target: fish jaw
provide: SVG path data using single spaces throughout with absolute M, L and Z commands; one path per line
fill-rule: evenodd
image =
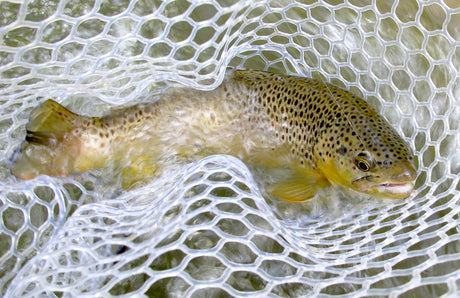
M 352 181 L 353 188 L 361 192 L 396 199 L 404 199 L 411 195 L 414 189 L 414 182 L 417 176 L 417 173 L 412 165 L 402 163 L 396 168 L 400 169 L 399 173 L 391 176 L 383 174 L 382 176 L 375 176 L 371 174 L 367 176 L 361 177 Z M 385 176 L 389 176 L 389 179 L 383 180 Z
M 402 161 L 394 162 L 391 168 L 377 168 L 372 172 L 360 172 L 360 174 L 352 171 L 351 169 L 340 167 L 334 160 L 330 159 L 325 162 L 317 162 L 318 168 L 331 183 L 363 193 L 373 196 L 390 198 L 395 199 L 404 199 L 410 196 L 414 189 L 414 182 L 417 176 L 417 173 L 413 165 L 407 161 Z
M 379 184 L 371 185 L 358 188 L 359 191 L 362 192 L 374 195 L 385 196 L 383 197 L 398 199 L 404 199 L 411 195 L 414 189 L 414 182 L 396 183 L 389 182 L 385 182 Z

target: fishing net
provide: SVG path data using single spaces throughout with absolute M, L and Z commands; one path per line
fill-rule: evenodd
M 0 2 L 0 294 L 7 297 L 30 296 L 114 296 L 126 294 L 166 297 L 191 296 L 362 296 L 422 297 L 458 295 L 460 286 L 460 154 L 459 150 L 460 112 L 460 5 L 458 1 L 384 0 L 215 1 L 101 0 L 8 0 Z M 339 205 L 342 212 L 330 216 L 327 205 L 316 213 L 303 204 L 285 204 L 264 198 L 251 174 L 242 162 L 230 156 L 213 156 L 181 165 L 147 185 L 125 192 L 99 182 L 111 174 L 95 171 L 78 176 L 57 178 L 42 176 L 30 181 L 16 181 L 9 173 L 10 160 L 25 136 L 25 125 L 31 110 L 46 98 L 52 98 L 78 112 L 98 116 L 113 105 L 128 104 L 157 97 L 167 87 L 177 85 L 210 90 L 221 83 L 227 68 L 242 68 L 308 76 L 342 87 L 364 98 L 399 131 L 415 150 L 419 174 L 414 195 L 401 202 L 361 206 L 340 199 L 330 200 L 329 205 Z

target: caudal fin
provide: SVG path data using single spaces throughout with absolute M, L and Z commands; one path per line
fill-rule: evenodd
M 25 141 L 13 159 L 12 175 L 22 179 L 31 179 L 41 174 L 52 175 L 57 175 L 66 174 L 71 166 L 71 158 L 63 158 L 63 152 L 72 157 L 72 150 L 65 150 L 69 148 L 69 138 L 65 136 L 74 129 L 77 125 L 76 121 L 80 116 L 68 110 L 53 100 L 47 100 L 40 105 L 37 109 L 32 112 L 29 122 L 26 127 L 27 133 Z
M 62 140 L 63 135 L 75 127 L 75 120 L 80 116 L 68 110 L 56 102 L 49 99 L 41 104 L 37 109 L 33 111 L 30 117 L 30 120 L 26 127 L 27 131 L 26 141 L 35 144 L 52 146 L 55 145 L 55 141 Z

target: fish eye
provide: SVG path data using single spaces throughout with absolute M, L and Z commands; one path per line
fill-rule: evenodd
M 374 163 L 372 158 L 369 153 L 370 152 L 361 152 L 356 156 L 355 161 L 355 163 L 358 168 L 362 171 L 366 172 L 370 170 L 374 167 Z

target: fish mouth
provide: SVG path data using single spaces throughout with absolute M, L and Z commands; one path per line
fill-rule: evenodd
M 369 186 L 361 188 L 363 192 L 367 192 L 374 189 L 383 194 L 393 194 L 397 196 L 400 195 L 406 195 L 406 198 L 413 191 L 414 187 L 414 183 L 410 182 L 405 182 L 407 183 L 385 183 L 374 185 Z
M 370 184 L 366 183 L 366 185 L 358 186 L 357 189 L 358 191 L 371 194 L 375 194 L 387 197 L 401 199 L 407 198 L 414 190 L 414 181 L 409 181 L 407 182 L 385 182 L 377 184 Z M 365 184 L 362 182 L 368 182 L 372 180 L 370 176 L 365 176 L 367 177 L 362 177 L 353 181 L 354 184 Z

